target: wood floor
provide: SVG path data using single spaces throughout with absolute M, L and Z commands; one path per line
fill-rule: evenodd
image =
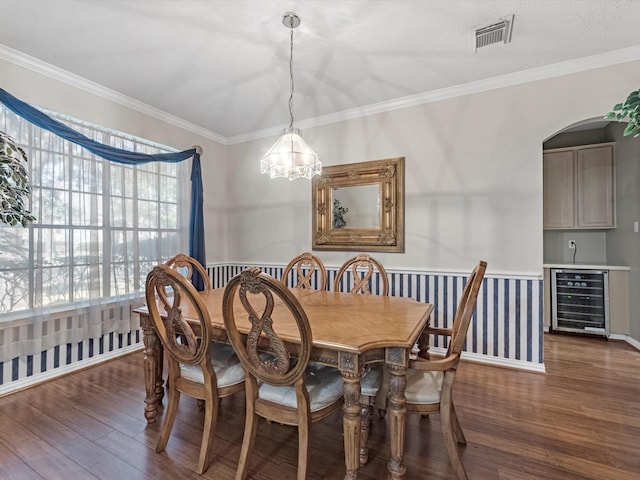
M 463 462 L 471 479 L 529 480 L 640 479 L 640 353 L 626 343 L 596 338 L 546 334 L 545 339 L 546 375 L 462 362 L 456 381 L 455 402 L 469 444 L 463 449 Z M 243 431 L 244 397 L 227 398 L 223 402 L 216 438 L 217 451 L 211 466 L 202 477 L 195 473 L 203 416 L 192 399 L 184 398 L 166 451 L 160 455 L 153 451 L 161 422 L 147 426 L 143 414 L 144 387 L 141 353 L 136 353 L 0 399 L 0 479 L 126 480 L 147 479 L 233 479 Z M 453 479 L 442 443 L 438 416 L 425 419 L 410 415 L 407 427 L 407 479 Z M 250 469 L 250 479 L 283 480 L 296 478 L 297 432 L 291 427 L 261 422 Z M 309 479 L 342 479 L 344 471 L 340 414 L 312 426 Z M 358 477 L 367 480 L 386 478 L 386 422 L 375 420 L 370 437 L 370 461 Z

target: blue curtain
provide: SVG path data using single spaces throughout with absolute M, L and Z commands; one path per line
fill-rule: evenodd
M 206 265 L 204 237 L 203 212 L 203 189 L 201 176 L 200 155 L 195 148 L 180 152 L 159 154 L 145 154 L 137 152 L 132 152 L 102 144 L 91 139 L 50 117 L 39 110 L 13 96 L 0 87 L 0 100 L 7 108 L 36 126 L 47 130 L 71 142 L 79 145 L 98 156 L 113 162 L 131 165 L 138 165 L 155 161 L 176 163 L 193 157 L 191 179 L 192 186 L 191 199 L 189 254 L 203 265 Z M 193 275 L 194 285 L 198 290 L 202 290 L 204 286 L 203 280 L 197 275 Z

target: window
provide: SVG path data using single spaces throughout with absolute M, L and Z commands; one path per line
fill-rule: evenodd
M 38 220 L 25 228 L 0 226 L 0 320 L 22 318 L 30 312 L 57 309 L 84 303 L 116 301 L 143 296 L 146 274 L 156 264 L 185 249 L 188 241 L 189 179 L 187 161 L 175 164 L 154 162 L 141 166 L 127 166 L 103 160 L 82 148 L 35 126 L 0 105 L 0 128 L 19 142 L 25 149 L 29 158 L 32 186 L 31 210 Z M 174 150 L 138 138 L 46 112 L 51 116 L 98 142 L 137 152 L 160 153 Z

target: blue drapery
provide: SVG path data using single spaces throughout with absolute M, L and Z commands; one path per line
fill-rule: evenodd
M 199 152 L 194 148 L 180 152 L 157 154 L 146 154 L 124 150 L 99 143 L 72 129 L 12 95 L 0 88 L 0 102 L 15 113 L 30 122 L 88 150 L 96 155 L 113 162 L 131 165 L 138 165 L 155 161 L 176 163 L 192 157 L 191 185 L 192 183 L 190 224 L 189 255 L 199 261 L 202 265 L 206 265 L 204 237 L 203 212 L 203 187 L 202 183 Z M 204 287 L 203 280 L 199 276 L 194 274 L 193 279 L 196 288 L 201 291 Z

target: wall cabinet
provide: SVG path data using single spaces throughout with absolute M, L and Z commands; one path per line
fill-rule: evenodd
M 614 143 L 601 144 L 545 150 L 543 156 L 544 207 L 544 229 L 596 229 L 615 228 L 615 186 Z

